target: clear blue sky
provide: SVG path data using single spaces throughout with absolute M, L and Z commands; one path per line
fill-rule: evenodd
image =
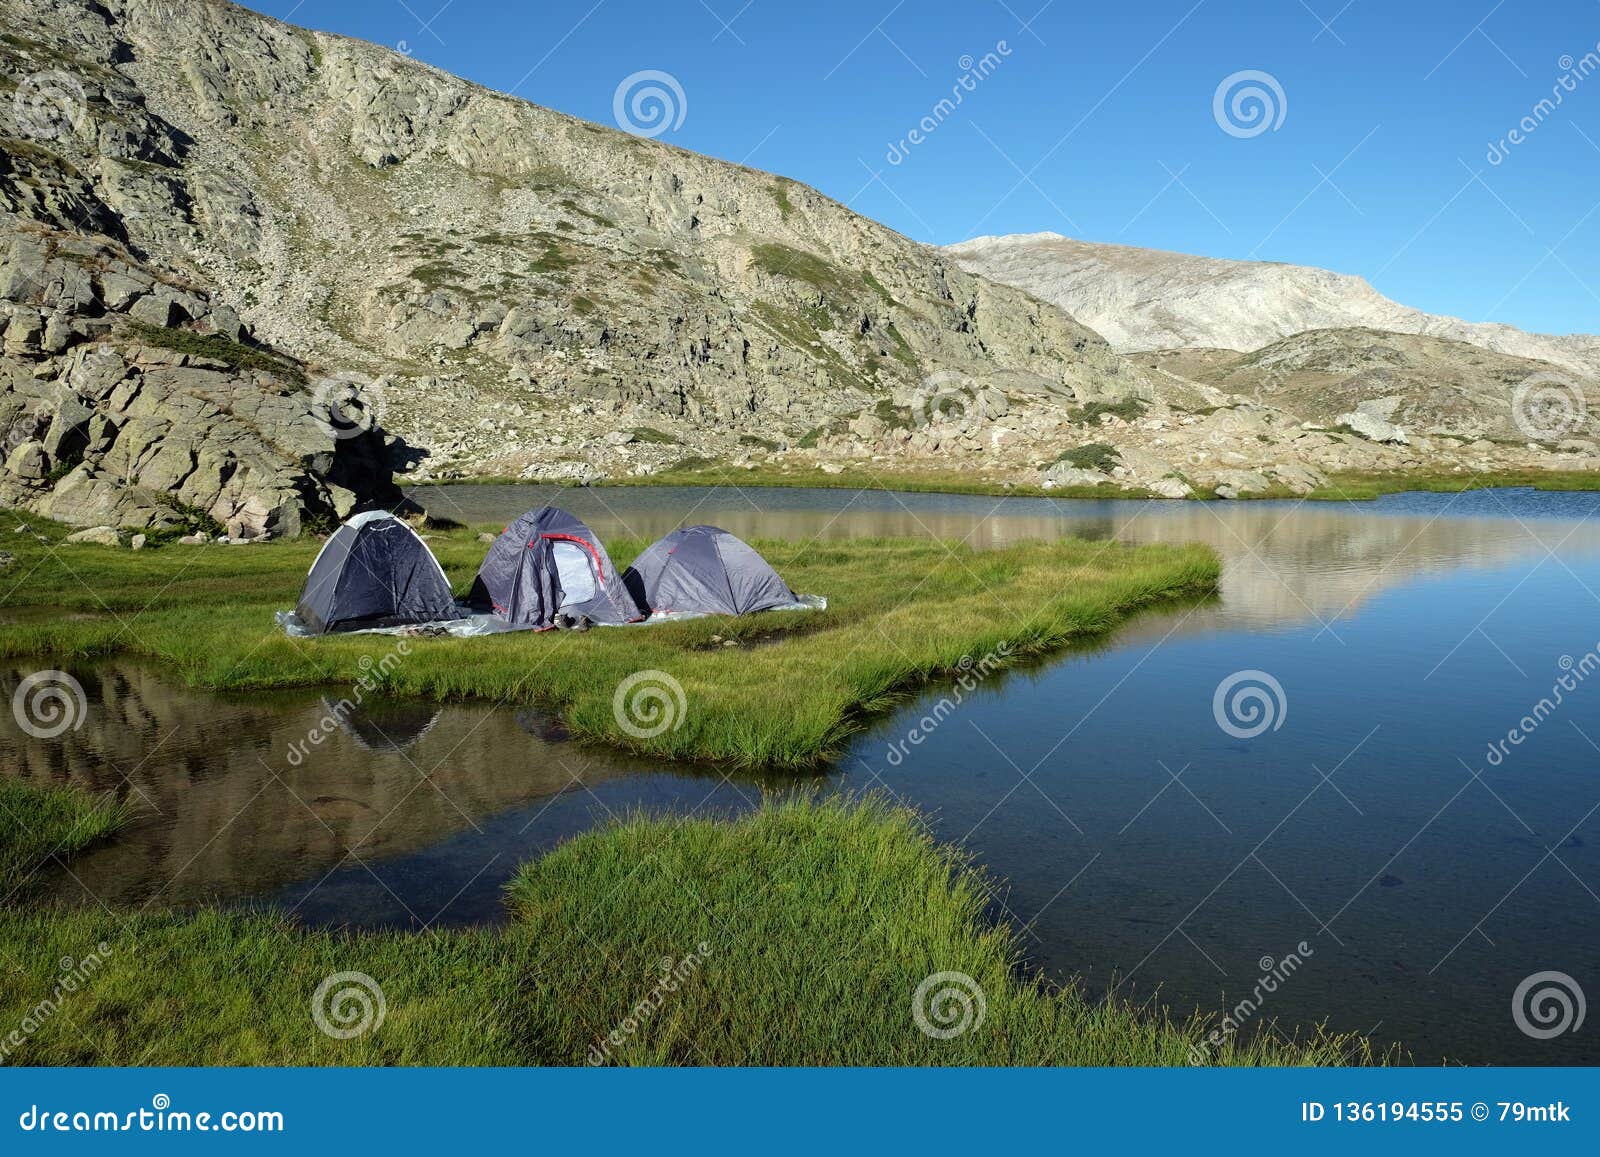
M 582 0 L 541 5 L 447 0 L 258 0 L 257 9 L 295 23 L 379 42 L 481 83 L 596 122 L 614 124 L 613 99 L 621 80 L 644 69 L 671 73 L 686 95 L 682 125 L 659 139 L 799 179 L 919 240 L 943 244 L 979 234 L 1050 230 L 1091 240 L 1317 265 L 1367 276 L 1383 293 L 1422 309 L 1553 332 L 1600 332 L 1600 72 L 1575 79 L 1586 53 L 1600 53 L 1600 0 L 1184 0 L 1089 4 L 1039 0 L 970 1 Z M 1215 119 L 1213 98 L 1222 79 L 1245 69 L 1269 73 L 1284 93 L 1282 123 L 1254 136 L 1229 135 Z M 933 110 L 984 53 L 999 60 L 946 117 Z M 896 165 L 886 155 L 927 115 L 940 123 Z M 1488 150 L 1531 115 L 1538 126 L 1493 165 Z M 1559 107 L 1535 110 L 1569 76 Z

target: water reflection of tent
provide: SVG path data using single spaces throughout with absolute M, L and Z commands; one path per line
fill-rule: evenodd
M 398 752 L 413 746 L 435 725 L 443 708 L 423 704 L 401 703 L 385 703 L 372 707 L 343 705 L 324 696 L 323 705 L 329 716 L 337 720 L 343 729 L 366 749 L 377 752 Z
M 522 709 L 515 712 L 514 719 L 520 729 L 544 743 L 552 744 L 567 742 L 571 737 L 570 731 L 560 719 L 532 709 Z

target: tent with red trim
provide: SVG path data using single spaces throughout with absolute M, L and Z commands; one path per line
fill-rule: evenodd
M 557 614 L 586 618 L 595 624 L 621 625 L 644 618 L 597 537 L 580 519 L 558 507 L 547 506 L 521 515 L 490 545 L 467 600 L 475 610 L 491 612 L 514 628 L 546 629 L 554 625 Z

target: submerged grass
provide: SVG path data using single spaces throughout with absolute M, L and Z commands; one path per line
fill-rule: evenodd
M 1459 493 L 1477 489 L 1525 487 L 1548 491 L 1600 491 L 1600 471 L 1551 471 L 1527 469 L 1476 474 L 1437 472 L 1341 473 L 1330 476 L 1328 485 L 1312 494 L 1312 499 L 1356 501 L 1373 499 L 1386 494 L 1413 491 Z
M 383 662 L 397 641 L 382 635 L 296 641 L 276 631 L 271 613 L 293 606 L 318 543 L 310 541 L 247 547 L 170 545 L 138 552 L 97 547 L 46 546 L 24 535 L 17 538 L 16 584 L 0 613 L 0 657 L 70 659 L 127 652 L 164 661 L 191 685 L 219 689 L 257 689 L 319 684 L 346 685 L 382 673 L 384 693 L 446 700 L 472 697 L 531 704 L 559 712 L 575 734 L 666 758 L 705 760 L 744 766 L 800 767 L 828 757 L 872 715 L 932 678 L 998 651 L 1015 660 L 1107 633 L 1132 612 L 1158 601 L 1210 593 L 1218 580 L 1218 558 L 1206 547 L 1057 541 L 981 551 L 925 538 L 754 543 L 798 591 L 827 595 L 828 610 L 700 620 L 629 629 L 515 634 L 473 639 L 411 638 L 400 661 Z M 656 735 L 633 734 L 644 718 L 619 711 L 614 700 L 622 680 L 637 672 L 663 673 L 683 689 L 670 727 Z M 430 543 L 461 590 L 469 582 L 484 549 L 469 529 L 431 535 Z M 615 564 L 623 566 L 645 542 L 609 543 Z
M 508 928 L 413 935 L 305 931 L 277 917 L 203 910 L 189 914 L 0 906 L 0 1044 L 9 1063 L 133 1065 L 260 1064 L 711 1064 L 1186 1065 L 1208 1022 L 1173 1019 L 1154 1007 L 1090 1000 L 1080 988 L 1052 988 L 1021 970 L 1017 936 L 983 919 L 990 886 L 957 853 L 934 843 L 914 814 L 873 799 L 859 803 L 792 801 L 768 804 L 741 821 L 633 818 L 582 836 L 523 868 L 507 893 L 515 917 Z M 1336 1064 L 1372 1059 L 1363 1041 L 1316 1031 L 1292 1043 L 1266 1031 L 1207 1052 L 1207 1063 L 1234 1065 Z M 317 1028 L 311 1012 L 319 984 L 339 972 L 362 972 L 381 989 L 385 1016 L 351 1039 L 334 1039 Z M 919 1030 L 912 1006 L 919 984 L 935 973 L 965 973 L 974 1010 L 967 1031 L 939 1040 Z M 41 1016 L 65 959 L 104 943 L 99 971 Z M 28 835 L 38 847 L 61 840 L 75 821 L 59 815 Z M 925 1004 L 931 1024 L 947 1028 L 958 1005 Z M 30 829 L 0 810 L 0 844 Z
M 36 787 L 8 779 L 0 779 L 0 900 L 24 883 L 33 868 L 53 855 L 69 856 L 108 836 L 122 826 L 128 814 L 124 805 L 109 796 L 95 798 L 67 788 Z

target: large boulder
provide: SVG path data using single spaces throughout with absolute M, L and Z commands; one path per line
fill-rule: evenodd
M 1390 420 L 1395 412 L 1399 399 L 1393 398 L 1359 402 L 1354 410 L 1338 415 L 1336 423 L 1347 427 L 1363 437 L 1375 442 L 1394 444 L 1408 444 L 1410 440 L 1405 430 Z
M 5 471 L 20 479 L 32 481 L 45 478 L 50 469 L 50 461 L 40 441 L 30 439 L 22 442 L 14 448 L 5 461 Z
M 96 526 L 69 534 L 64 541 L 70 544 L 88 544 L 117 547 L 125 545 L 128 541 L 128 536 L 118 529 L 110 526 Z
M 0 312 L 6 319 L 0 374 L 0 432 L 9 451 L 0 462 L 0 500 L 97 531 L 104 527 L 177 525 L 199 514 L 227 527 L 231 538 L 298 535 L 306 518 L 329 519 L 400 500 L 380 428 L 342 428 L 331 422 L 297 362 L 279 355 L 246 357 L 225 342 L 197 357 L 190 332 L 152 333 L 149 327 L 211 330 L 235 344 L 249 337 L 236 313 L 185 286 L 172 285 L 111 248 L 66 234 L 51 235 L 51 244 L 21 232 L 0 246 Z M 97 270 L 101 291 L 97 297 L 90 270 Z
M 1042 477 L 1042 485 L 1048 489 L 1073 486 L 1098 486 L 1112 480 L 1102 471 L 1077 467 L 1066 461 L 1060 461 L 1053 464 L 1044 471 Z

